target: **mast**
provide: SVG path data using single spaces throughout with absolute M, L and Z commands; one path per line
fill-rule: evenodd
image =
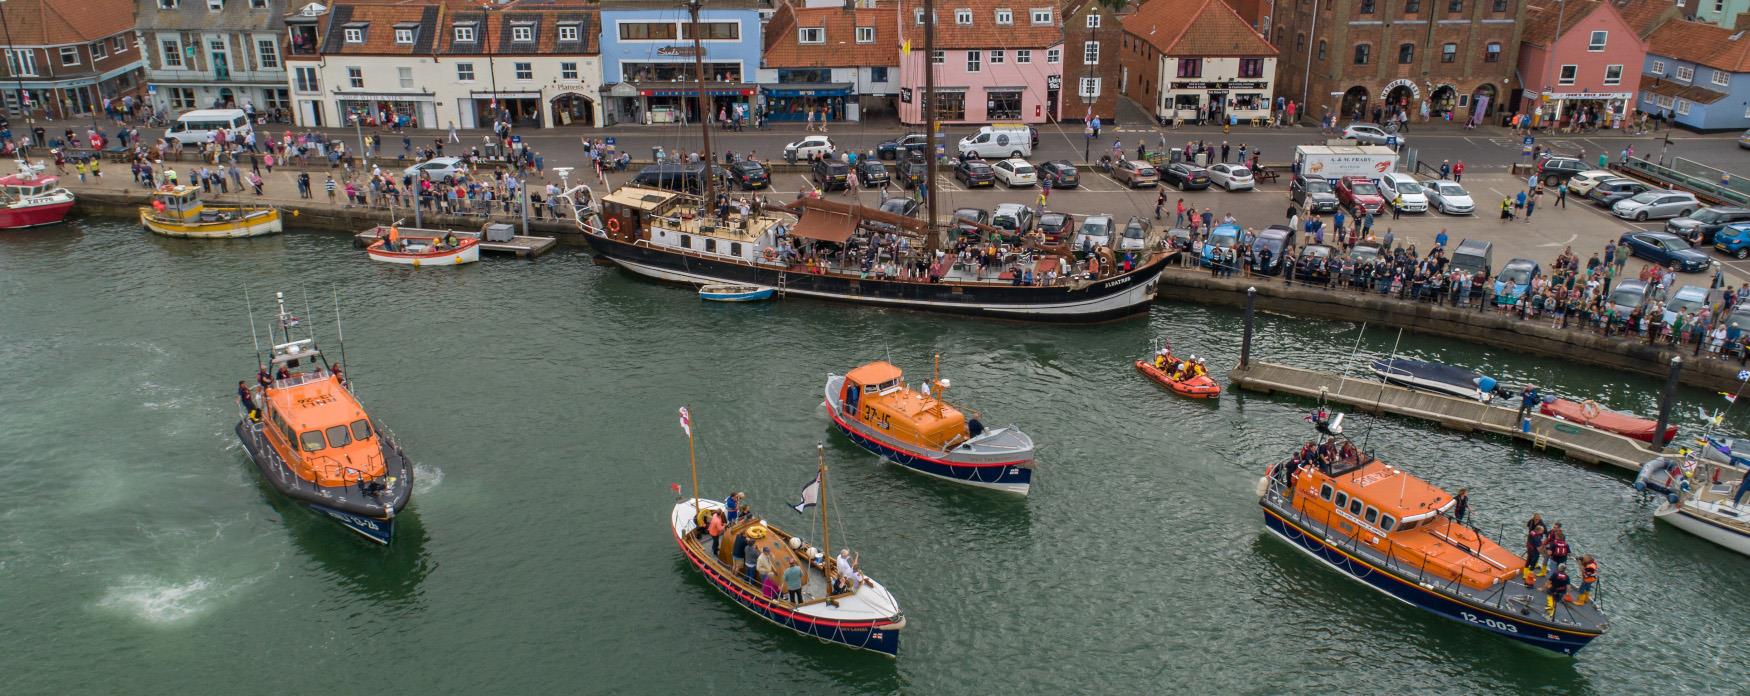
M 690 425 L 690 411 L 683 406 L 681 412 L 683 427 L 687 435 L 689 450 L 689 463 L 691 471 L 692 491 L 692 497 L 695 511 L 694 516 L 696 521 L 700 508 L 698 490 L 697 471 L 693 436 Z
M 824 461 L 824 446 L 821 442 L 817 444 L 818 469 L 817 473 L 820 483 L 820 511 L 823 539 L 822 545 L 823 551 L 823 573 L 831 573 L 829 571 L 832 555 L 828 525 L 827 504 L 828 497 L 826 488 L 827 484 L 826 478 L 827 468 Z
M 922 60 L 924 72 L 924 93 L 919 102 L 925 113 L 926 129 L 926 145 L 925 152 L 927 181 L 923 189 L 926 209 L 925 241 L 928 263 L 933 263 L 939 243 L 935 227 L 937 221 L 936 190 L 938 173 L 936 156 L 937 120 L 934 69 L 934 27 L 935 23 L 934 0 L 923 0 L 924 22 L 924 56 Z
M 693 36 L 693 43 L 697 86 L 699 91 L 697 96 L 698 114 L 703 139 L 704 193 L 703 206 L 708 210 L 713 206 L 715 197 L 714 184 L 714 156 L 711 144 L 709 107 L 707 102 L 701 33 L 699 24 L 701 7 L 703 0 L 688 0 L 687 5 L 689 11 Z
M 259 340 L 255 324 L 253 320 L 253 313 L 252 304 L 248 292 L 247 287 L 245 287 L 244 292 L 252 339 L 252 343 L 254 351 L 254 356 L 260 364 L 261 358 L 259 345 Z M 270 332 L 270 342 L 271 340 L 271 330 Z

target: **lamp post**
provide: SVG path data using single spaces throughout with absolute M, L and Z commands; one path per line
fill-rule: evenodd
M 362 120 L 359 114 L 355 112 L 349 115 L 349 118 L 355 127 L 355 135 L 357 136 L 360 157 L 364 159 L 364 166 L 369 167 L 368 155 L 368 150 L 365 145 L 362 135 Z
M 489 67 L 489 79 L 492 92 L 489 103 L 492 108 L 491 121 L 495 123 L 498 119 L 498 107 L 496 100 L 498 92 L 496 84 L 496 74 L 494 58 L 490 42 L 489 13 L 493 8 L 491 2 L 482 4 L 482 15 L 480 28 L 482 45 L 488 59 Z M 508 153 L 504 154 L 508 160 Z M 493 130 L 496 136 L 496 129 Z

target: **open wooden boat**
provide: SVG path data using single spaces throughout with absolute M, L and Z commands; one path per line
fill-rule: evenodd
M 480 253 L 479 240 L 475 235 L 461 235 L 431 230 L 402 230 L 394 226 L 378 226 L 377 231 L 377 240 L 367 247 L 367 253 L 373 261 L 418 267 L 425 266 L 450 266 L 478 262 Z
M 141 224 L 154 233 L 174 237 L 211 239 L 250 237 L 278 233 L 283 230 L 280 212 L 275 208 L 264 206 L 207 206 L 201 201 L 201 187 L 185 185 L 164 185 L 151 194 L 151 205 L 140 209 Z
M 671 511 L 671 530 L 683 556 L 713 587 L 755 615 L 781 627 L 827 642 L 897 657 L 901 631 L 907 624 L 895 598 L 882 584 L 857 570 L 849 560 L 842 565 L 826 551 L 831 549 L 826 509 L 824 448 L 816 446 L 820 462 L 816 479 L 803 488 L 802 503 L 793 506 L 799 513 L 812 505 L 820 506 L 821 547 L 812 547 L 799 536 L 751 513 L 744 515 L 727 502 L 701 499 L 697 494 L 696 460 L 693 464 L 693 497 L 676 502 Z M 743 549 L 757 550 L 757 556 L 766 556 L 779 590 L 774 597 L 756 570 L 750 572 L 737 553 Z M 802 588 L 796 597 L 782 591 L 782 574 L 792 566 L 801 569 Z M 688 435 L 690 456 L 692 439 L 690 415 L 683 407 L 680 420 Z M 713 539 L 713 517 L 720 517 L 720 533 Z M 843 579 L 847 586 L 835 587 L 835 579 Z
M 1320 562 L 1395 599 L 1446 618 L 1565 655 L 1572 655 L 1607 630 L 1607 621 L 1594 600 L 1565 593 L 1556 602 L 1542 584 L 1526 580 L 1526 562 L 1473 527 L 1455 521 L 1448 515 L 1455 505 L 1453 496 L 1421 479 L 1390 466 L 1345 439 L 1323 435 L 1288 458 L 1271 464 L 1257 486 L 1268 530 Z M 1571 593 L 1580 591 L 1577 567 L 1571 577 Z
M 1651 442 L 1657 430 L 1657 421 L 1605 408 L 1592 401 L 1577 402 L 1565 399 L 1546 397 L 1538 411 L 1546 415 L 1639 440 Z M 1672 442 L 1676 437 L 1678 429 L 1677 425 L 1667 425 L 1664 442 Z
M 57 178 L 43 175 L 43 167 L 21 159 L 17 162 L 20 172 L 0 178 L 0 230 L 26 228 L 62 222 L 75 203 L 75 197 L 70 191 L 59 186 Z
M 727 302 L 744 302 L 765 300 L 771 298 L 775 292 L 774 288 L 751 285 L 719 284 L 703 285 L 699 290 L 700 298 L 704 300 Z
M 1148 361 L 1140 360 L 1135 361 L 1135 367 L 1141 373 L 1178 394 L 1187 398 L 1200 399 L 1216 398 L 1221 392 L 1220 385 L 1197 365 L 1192 376 L 1175 379 L 1180 364 L 1191 364 L 1170 354 L 1165 356 L 1165 364 L 1163 369 Z M 1187 366 L 1188 371 L 1194 369 Z

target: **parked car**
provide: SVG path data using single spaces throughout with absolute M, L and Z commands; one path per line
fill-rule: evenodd
M 1038 217 L 1038 226 L 1046 238 L 1047 244 L 1055 246 L 1066 242 L 1066 236 L 1073 233 L 1075 220 L 1071 214 L 1047 211 Z
M 1146 249 L 1147 239 L 1152 229 L 1152 221 L 1146 217 L 1138 216 L 1132 216 L 1123 229 L 1117 247 L 1119 251 L 1136 251 Z
M 1750 130 L 1748 130 L 1740 135 L 1737 141 L 1740 148 L 1743 149 L 1750 149 Z
M 1335 212 L 1338 208 L 1340 203 L 1328 179 L 1297 174 L 1292 177 L 1290 184 L 1290 193 L 1291 201 L 1302 208 L 1305 212 L 1314 214 L 1318 213 Z
M 1251 249 L 1249 264 L 1254 273 L 1269 276 L 1276 275 L 1282 269 L 1282 257 L 1285 250 L 1293 246 L 1295 242 L 1295 231 L 1283 225 L 1271 225 L 1258 234 L 1257 238 Z
M 983 229 L 970 225 L 964 224 L 963 221 L 973 222 L 988 226 L 990 222 L 990 216 L 988 212 L 982 209 L 969 207 L 955 210 L 953 214 L 954 223 L 952 228 L 957 234 L 978 236 L 984 233 Z
M 1207 189 L 1210 185 L 1210 178 L 1206 169 L 1187 162 L 1172 162 L 1162 168 L 1160 176 L 1162 181 L 1173 185 L 1181 191 Z
M 1072 244 L 1072 249 L 1077 252 L 1086 252 L 1102 246 L 1110 246 L 1114 223 L 1112 217 L 1108 215 L 1093 215 L 1084 218 L 1077 232 Z
M 1474 202 L 1469 193 L 1459 183 L 1448 180 L 1431 180 L 1422 184 L 1432 207 L 1443 214 L 1454 215 L 1469 215 L 1474 213 Z
M 1587 164 L 1579 159 L 1568 157 L 1551 157 L 1541 161 L 1538 166 L 1538 178 L 1547 186 L 1555 186 L 1563 183 L 1579 173 L 1590 170 Z
M 1208 168 L 1207 174 L 1212 183 L 1220 186 L 1227 191 L 1244 190 L 1254 189 L 1254 181 L 1251 171 L 1247 166 L 1240 164 L 1217 163 Z
M 1370 178 L 1359 176 L 1340 178 L 1336 187 L 1337 198 L 1342 205 L 1350 209 L 1352 213 L 1358 216 L 1365 212 L 1370 212 L 1378 216 L 1384 212 L 1385 201 L 1375 183 Z
M 1533 280 L 1541 275 L 1541 266 L 1535 261 L 1522 258 L 1513 258 L 1503 265 L 1493 284 L 1494 303 L 1498 305 L 1513 303 L 1528 291 Z
M 1695 245 L 1702 246 L 1711 245 L 1716 233 L 1728 224 L 1750 221 L 1750 209 L 1737 207 L 1711 206 L 1699 210 L 1690 215 L 1677 217 L 1666 222 L 1665 231 L 1676 235 Z
M 909 196 L 894 196 L 884 198 L 878 206 L 879 211 L 910 218 L 916 218 L 918 210 L 922 207 L 921 202 Z M 864 219 L 862 226 L 881 233 L 897 231 L 897 226 L 883 221 L 868 219 Z
M 1654 189 L 1649 185 L 1639 181 L 1627 179 L 1621 179 L 1602 182 L 1596 185 L 1587 195 L 1587 199 L 1600 207 L 1610 209 L 1616 202 Z
M 1351 247 L 1348 252 L 1348 258 L 1358 264 L 1374 260 L 1380 256 L 1381 249 L 1380 242 L 1364 240 Z
M 1649 301 L 1650 286 L 1647 282 L 1636 279 L 1627 279 L 1619 282 L 1614 290 L 1612 290 L 1607 300 L 1618 316 L 1626 316 Z
M 1012 158 L 997 162 L 993 167 L 997 179 L 1002 181 L 1006 186 L 1013 188 L 1034 186 L 1037 182 L 1037 175 L 1034 167 L 1023 159 Z
M 1581 196 L 1585 196 L 1599 183 L 1624 177 L 1611 171 L 1599 169 L 1583 171 L 1576 174 L 1569 178 L 1565 184 L 1570 194 Z
M 1481 240 L 1463 239 L 1454 249 L 1450 257 L 1449 267 L 1473 276 L 1480 273 L 1485 279 L 1491 277 L 1494 272 L 1492 264 L 1492 242 Z
M 432 181 L 441 182 L 456 177 L 467 170 L 461 158 L 455 157 L 438 157 L 404 168 L 404 174 L 418 181 L 422 174 L 429 176 Z
M 1353 123 L 1346 127 L 1342 137 L 1362 144 L 1385 145 L 1395 142 L 1395 146 L 1400 148 L 1405 145 L 1405 138 L 1394 132 L 1389 132 L 1379 126 L 1365 123 Z
M 1205 267 L 1214 267 L 1214 253 L 1218 250 L 1224 250 L 1238 246 L 1241 230 L 1241 226 L 1234 224 L 1224 224 L 1214 227 L 1205 241 L 1201 258 L 1201 265 Z M 1244 263 L 1245 259 L 1239 259 L 1238 263 Z
M 1295 265 L 1295 279 L 1316 283 L 1328 283 L 1330 278 L 1330 263 L 1338 254 L 1333 247 L 1323 244 L 1310 244 L 1302 248 L 1298 253 Z
M 928 179 L 928 162 L 921 157 L 902 159 L 896 167 L 896 178 L 902 187 L 908 189 L 914 189 Z
M 963 159 L 958 162 L 954 169 L 954 178 L 964 184 L 967 188 L 971 188 L 987 186 L 994 187 L 995 179 L 993 168 L 986 162 L 976 159 Z
M 1661 232 L 1630 231 L 1623 234 L 1620 238 L 1621 243 L 1626 244 L 1632 255 L 1675 270 L 1690 272 L 1699 272 L 1708 269 L 1713 263 L 1712 259 L 1702 252 L 1692 249 L 1689 244 L 1677 236 Z
M 770 187 L 770 174 L 766 167 L 760 163 L 750 160 L 742 160 L 729 165 L 730 180 L 744 190 L 764 189 Z
M 893 160 L 903 159 L 901 153 L 925 153 L 927 145 L 926 135 L 921 133 L 905 134 L 898 138 L 881 142 L 877 145 L 876 152 L 878 159 Z
M 1642 221 L 1657 218 L 1669 218 L 1689 215 L 1701 206 L 1694 194 L 1681 191 L 1656 190 L 1645 192 L 1617 202 L 1612 207 L 1613 214 L 1620 218 Z
M 828 137 L 823 135 L 811 135 L 797 141 L 786 144 L 784 151 L 784 155 L 787 161 L 804 161 L 821 156 L 830 157 L 836 155 L 836 147 Z
M 697 194 L 701 194 L 704 190 L 706 166 L 702 163 L 670 163 L 650 164 L 644 167 L 633 177 L 631 184 L 636 186 Z M 732 173 L 723 167 L 712 165 L 710 170 L 718 183 L 726 188 Z
M 1156 186 L 1161 178 L 1160 173 L 1151 165 L 1145 161 L 1135 160 L 1120 160 L 1112 165 L 1112 177 L 1116 180 L 1131 188 Z
M 847 188 L 850 168 L 846 163 L 838 160 L 816 160 L 811 167 L 812 181 L 817 188 L 823 191 L 840 190 Z
M 1037 168 L 1039 180 L 1053 189 L 1071 189 L 1079 186 L 1079 172 L 1073 164 L 1066 160 L 1056 160 L 1043 163 Z
M 1382 196 L 1388 204 L 1396 207 L 1401 199 L 1401 212 L 1426 212 L 1429 205 L 1428 198 L 1422 185 L 1409 174 L 1393 172 L 1388 172 L 1381 175 L 1378 184 Z
M 1696 312 L 1710 303 L 1712 293 L 1706 285 L 1686 284 L 1670 294 L 1664 302 L 1664 311 L 1663 320 L 1668 325 L 1674 321 L 1678 315 L 1687 312 Z
M 1750 223 L 1727 225 L 1715 233 L 1713 247 L 1716 250 L 1738 259 L 1750 258 Z M 1750 324 L 1745 327 L 1750 329 Z
M 860 186 L 868 188 L 879 188 L 884 186 L 892 179 L 889 170 L 878 159 L 860 158 L 855 166 Z
M 992 213 L 990 224 L 1014 234 L 1021 234 L 1031 230 L 1034 222 L 1034 215 L 1031 209 L 1026 205 L 1014 203 L 1004 203 L 998 205 Z

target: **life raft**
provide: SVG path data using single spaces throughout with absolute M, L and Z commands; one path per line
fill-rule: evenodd
M 1150 360 L 1137 360 L 1134 365 L 1138 371 L 1178 394 L 1187 398 L 1202 399 L 1214 398 L 1220 395 L 1221 386 L 1205 373 L 1180 380 L 1173 379 L 1171 373 L 1155 367 Z M 1179 362 L 1175 359 L 1169 358 L 1169 370 Z

